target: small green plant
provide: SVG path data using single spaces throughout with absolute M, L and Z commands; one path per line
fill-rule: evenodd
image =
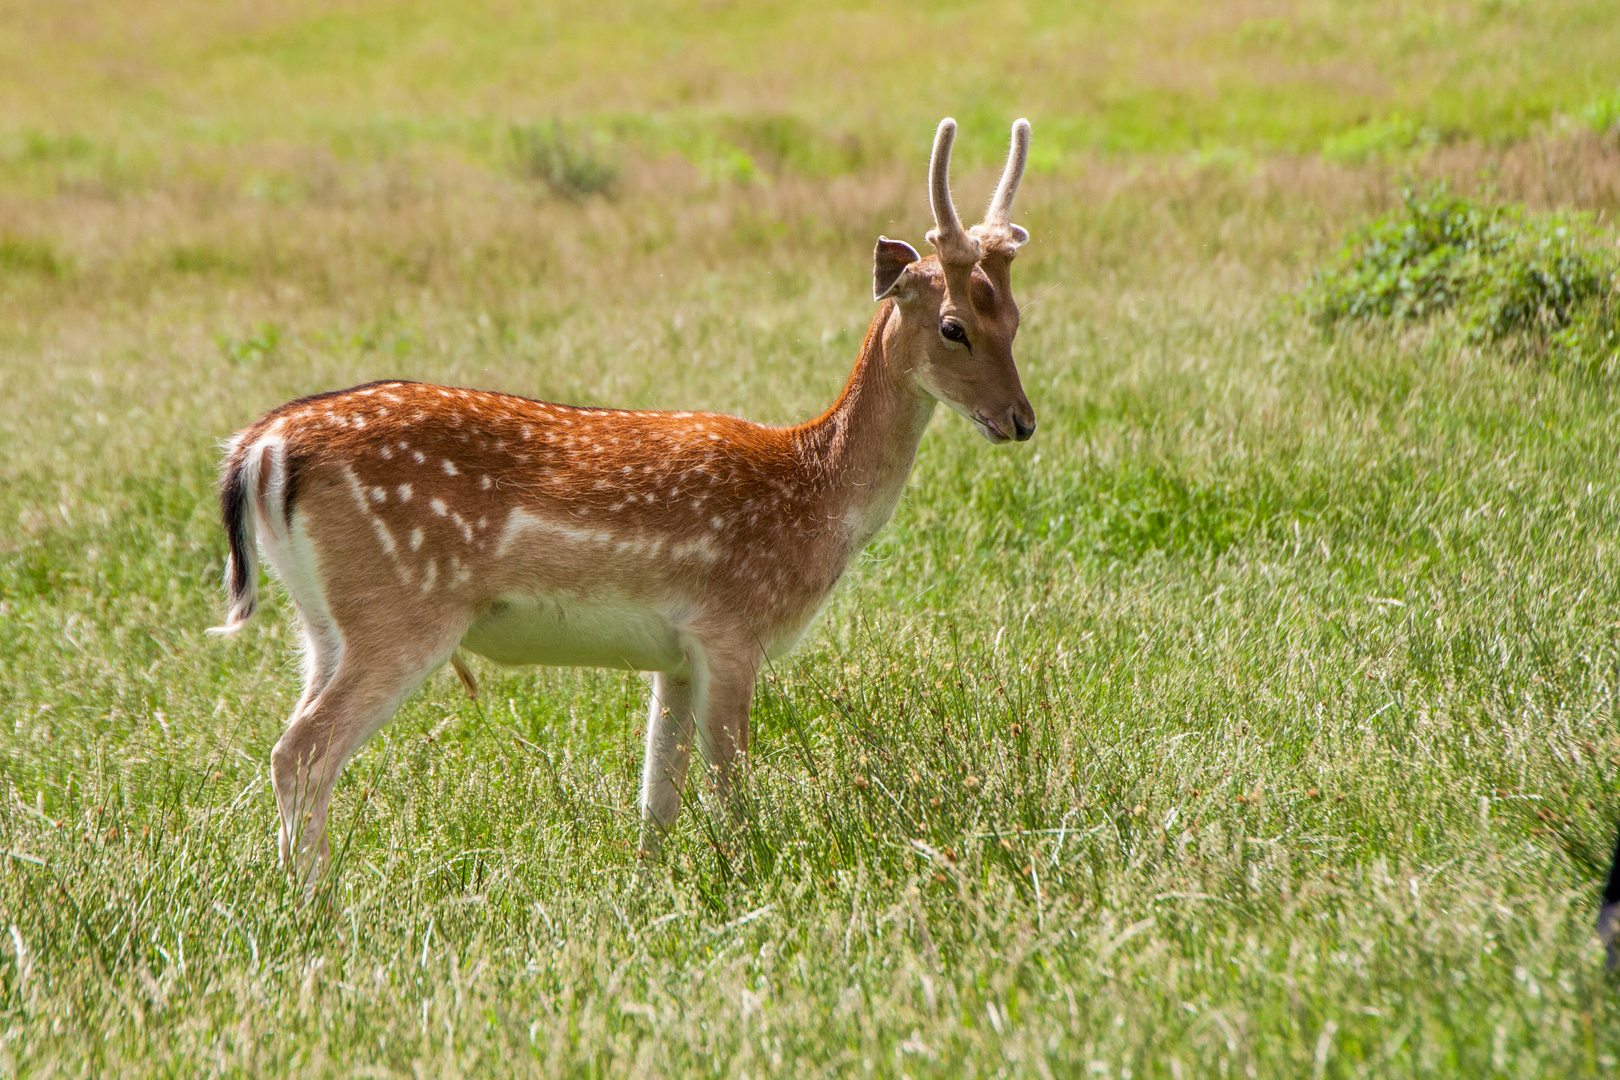
M 23 271 L 38 273 L 50 277 L 58 277 L 65 268 L 65 261 L 47 241 L 5 237 L 0 239 L 0 272 Z
M 268 359 L 276 354 L 280 341 L 280 330 L 274 323 L 263 323 L 258 325 L 250 335 L 241 339 L 236 339 L 224 334 L 217 335 L 216 343 L 223 357 L 237 365 L 248 365 Z
M 219 273 L 242 274 L 248 272 L 248 267 L 241 261 L 213 247 L 189 244 L 179 244 L 168 249 L 164 260 L 170 269 L 178 273 L 200 274 Z
M 1402 207 L 1352 234 L 1331 264 L 1316 274 L 1306 295 L 1306 308 L 1324 327 L 1345 321 L 1412 322 L 1451 312 L 1473 342 L 1515 339 L 1541 349 L 1612 348 L 1614 342 L 1616 266 L 1614 246 L 1599 246 L 1590 217 L 1571 213 L 1534 213 L 1515 206 L 1490 207 L 1436 188 L 1424 193 L 1406 190 Z
M 1321 154 L 1330 160 L 1352 164 L 1393 157 L 1408 151 L 1436 146 L 1440 140 L 1440 134 L 1434 127 L 1422 126 L 1405 117 L 1395 116 L 1366 121 L 1355 127 L 1327 137 L 1322 143 Z
M 828 176 L 844 174 L 859 168 L 866 160 L 866 149 L 857 135 L 822 129 L 794 116 L 781 114 L 737 116 L 724 123 L 725 136 L 737 145 L 746 148 L 746 155 L 775 173 L 790 171 L 809 176 Z
M 1581 118 L 1591 129 L 1599 134 L 1608 134 L 1620 132 L 1620 87 L 1609 94 L 1595 99 L 1586 105 L 1581 112 Z
M 511 136 L 518 171 L 529 178 L 544 183 L 555 193 L 565 198 L 580 200 L 592 195 L 609 193 L 622 175 L 622 167 L 612 146 L 600 134 L 587 129 L 569 130 L 558 120 L 548 125 L 521 125 L 512 127 Z

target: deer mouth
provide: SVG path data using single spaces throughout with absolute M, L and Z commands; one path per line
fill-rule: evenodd
M 975 413 L 971 418 L 987 441 L 993 444 L 998 444 L 1011 441 L 1012 437 L 1004 431 L 1002 427 L 980 413 Z

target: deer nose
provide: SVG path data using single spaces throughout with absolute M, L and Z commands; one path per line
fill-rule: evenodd
M 1029 406 L 1029 399 L 1020 394 L 1018 399 L 1008 411 L 1008 419 L 1014 423 L 1008 424 L 1008 431 L 1013 432 L 1013 437 L 1021 442 L 1029 442 L 1029 437 L 1035 435 L 1035 410 Z

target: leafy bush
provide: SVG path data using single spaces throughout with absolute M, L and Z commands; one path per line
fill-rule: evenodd
M 511 134 L 518 170 L 529 178 L 543 182 L 555 193 L 566 198 L 578 200 L 593 194 L 608 194 L 619 179 L 622 169 L 616 153 L 608 141 L 596 132 L 585 129 L 570 131 L 558 120 L 549 125 L 521 125 L 512 127 Z
M 1613 350 L 1620 341 L 1616 291 L 1616 253 L 1612 242 L 1601 246 L 1590 216 L 1570 213 L 1532 213 L 1520 207 L 1488 207 L 1437 188 L 1422 194 L 1406 190 L 1402 208 L 1353 233 L 1332 263 L 1315 275 L 1306 296 L 1307 309 L 1324 327 L 1345 321 L 1412 322 L 1451 311 L 1472 341 L 1513 339 L 1542 350 Z

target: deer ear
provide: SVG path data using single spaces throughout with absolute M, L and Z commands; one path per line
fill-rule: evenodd
M 891 294 L 899 282 L 906 268 L 920 258 L 916 250 L 904 242 L 880 236 L 874 250 L 873 279 L 873 292 L 875 301 L 881 300 Z

